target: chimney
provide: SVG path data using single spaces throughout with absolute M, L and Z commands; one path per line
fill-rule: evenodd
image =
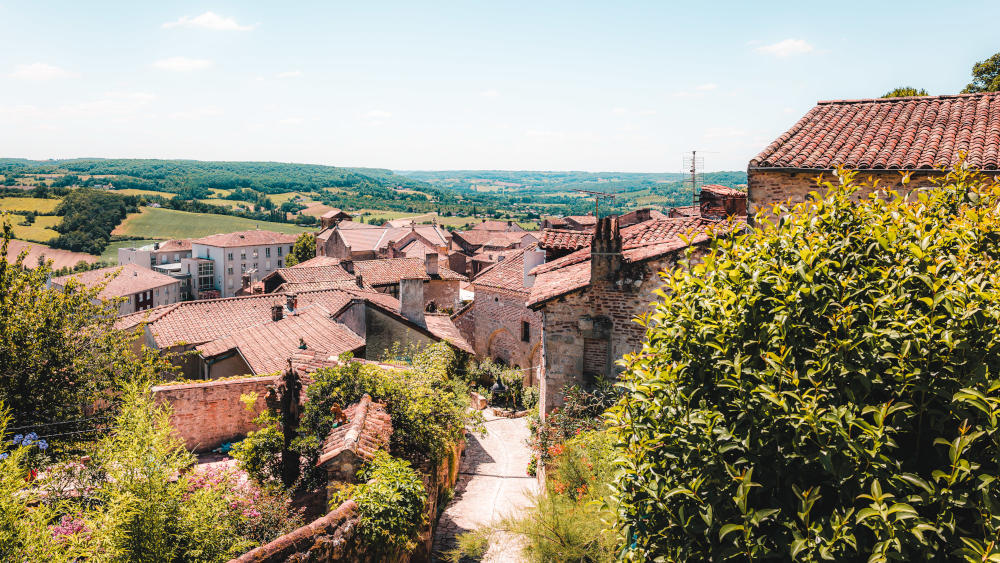
M 340 266 L 347 272 L 353 274 L 354 272 L 354 265 L 352 259 L 345 259 L 340 261 Z
M 357 274 L 355 277 L 355 282 L 357 286 L 357 287 L 362 288 L 364 287 L 363 280 L 363 278 L 361 274 Z
M 279 304 L 272 306 L 272 321 L 279 321 L 283 319 L 283 311 L 284 309 L 282 305 Z
M 400 314 L 410 320 L 422 326 L 424 323 L 424 279 L 405 278 L 400 280 L 399 300 L 400 304 Z
M 618 219 L 615 215 L 598 219 L 591 249 L 591 284 L 601 281 L 614 281 L 622 264 L 622 240 L 619 228 Z
M 297 299 L 297 295 L 294 293 L 287 293 L 286 296 L 286 307 L 290 314 L 296 314 Z
M 435 276 L 439 274 L 439 256 L 436 252 L 433 252 L 425 254 L 425 265 L 426 273 L 430 276 Z
M 251 275 L 248 273 L 243 273 L 241 276 L 241 287 L 245 290 L 249 288 L 251 284 Z
M 525 251 L 523 255 L 523 287 L 530 288 L 533 286 L 536 276 L 528 274 L 531 270 L 545 261 L 545 251 L 534 247 Z
M 154 251 L 159 250 L 160 244 L 159 242 L 155 242 L 153 246 Z

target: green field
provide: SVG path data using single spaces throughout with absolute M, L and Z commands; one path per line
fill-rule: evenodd
M 245 202 L 216 198 L 203 198 L 196 201 L 210 205 L 232 208 L 244 207 L 245 208 L 250 205 Z
M 276 205 L 280 205 L 285 202 L 290 200 L 297 196 L 301 196 L 304 201 L 303 202 L 309 201 L 309 196 L 306 195 L 299 192 L 285 192 L 287 193 L 271 194 L 267 194 L 267 198 L 271 200 Z
M 116 193 L 124 195 L 139 196 L 149 196 L 153 197 L 158 196 L 169 199 L 175 197 L 176 194 L 165 192 L 161 192 L 149 190 L 128 188 L 126 189 L 122 189 L 108 190 L 112 193 Z
M 117 252 L 119 248 L 132 247 L 139 247 L 151 244 L 158 241 L 151 239 L 145 240 L 135 240 L 113 241 L 110 242 L 101 255 L 101 261 L 116 263 L 118 256 Z
M 113 231 L 114 235 L 137 236 L 152 239 L 197 238 L 213 234 L 258 229 L 293 234 L 307 232 L 309 229 L 290 224 L 269 222 L 221 215 L 195 213 L 158 208 L 144 208 L 141 213 L 131 215 Z
M 14 238 L 36 242 L 46 242 L 60 234 L 51 228 L 58 224 L 62 218 L 58 216 L 37 216 L 35 221 L 32 225 L 24 226 L 17 224 L 24 220 L 24 215 L 11 214 L 10 219 L 13 229 Z
M 13 212 L 24 211 L 33 211 L 43 213 L 53 212 L 61 200 L 59 199 L 27 198 L 5 197 L 0 199 L 0 210 Z

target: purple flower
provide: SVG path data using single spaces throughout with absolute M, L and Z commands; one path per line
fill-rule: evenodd
M 37 440 L 38 440 L 39 436 L 34 432 L 31 432 L 25 436 L 25 440 L 29 440 L 33 442 Z
M 45 451 L 48 447 L 48 443 L 44 440 L 39 440 L 37 444 L 38 448 L 43 451 Z
M 2 460 L 6 459 L 9 455 L 8 453 L 4 452 L 2 453 L 0 453 L 0 460 Z
M 16 445 L 20 444 L 24 437 L 20 434 L 16 434 L 18 435 L 15 435 L 12 441 L 12 444 Z

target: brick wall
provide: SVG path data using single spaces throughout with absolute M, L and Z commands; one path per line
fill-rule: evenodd
M 833 172 L 808 171 L 798 172 L 779 170 L 758 170 L 750 168 L 748 172 L 748 197 L 751 216 L 762 208 L 767 209 L 773 204 L 789 201 L 795 203 L 804 202 L 810 192 L 823 190 L 816 183 L 816 178 L 821 175 L 824 181 L 829 181 L 836 184 L 839 180 Z M 901 174 L 895 171 L 865 171 L 858 174 L 858 180 L 872 183 L 868 178 L 877 179 L 880 187 L 890 187 L 899 191 L 907 192 L 917 187 L 924 187 L 930 185 L 927 173 L 911 175 L 910 183 L 903 187 Z M 872 190 L 867 188 L 856 192 L 855 199 L 869 195 Z
M 426 304 L 434 303 L 438 309 L 445 308 L 456 309 L 459 304 L 460 280 L 429 280 L 424 283 L 424 299 Z
M 182 384 L 157 386 L 152 389 L 156 400 L 169 404 L 172 410 L 170 420 L 172 426 L 185 443 L 187 449 L 197 451 L 208 451 L 228 442 L 244 437 L 250 431 L 258 428 L 251 422 L 263 408 L 268 387 L 275 383 L 275 376 L 266 376 Z M 256 392 L 258 398 L 253 412 L 248 411 L 240 400 L 240 395 Z
M 536 366 L 540 361 L 540 344 L 543 318 L 540 312 L 531 310 L 526 306 L 527 294 L 490 288 L 475 285 L 473 345 L 477 355 L 486 356 L 502 360 L 509 365 L 525 368 Z M 528 342 L 521 341 L 522 324 L 526 320 L 530 325 Z
M 475 307 L 474 302 L 456 312 L 452 319 L 453 322 L 467 342 L 472 346 L 474 350 L 478 350 L 475 338 Z

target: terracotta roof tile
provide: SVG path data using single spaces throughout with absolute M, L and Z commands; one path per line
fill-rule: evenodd
M 53 278 L 52 283 L 59 286 L 64 286 L 71 278 L 86 286 L 92 287 L 103 283 L 107 283 L 98 295 L 102 299 L 109 299 L 131 295 L 141 292 L 179 283 L 176 278 L 133 264 L 123 265 L 97 269 Z
M 512 247 L 520 243 L 527 236 L 533 239 L 537 233 L 526 231 L 506 232 L 482 230 L 468 230 L 466 231 L 456 231 L 453 236 L 460 239 L 470 246 L 474 247 L 483 246 L 489 243 L 495 246 L 499 246 Z
M 157 251 L 160 252 L 171 252 L 190 251 L 192 247 L 190 239 L 173 239 L 161 242 L 160 241 Z
M 745 198 L 748 196 L 746 191 L 739 190 L 725 186 L 713 184 L 706 184 L 701 187 L 701 191 L 710 193 L 722 197 L 728 197 Z
M 534 249 L 534 244 L 526 248 L 513 251 L 502 260 L 482 271 L 472 282 L 474 286 L 483 286 L 528 294 L 529 289 L 524 286 L 524 255 L 526 251 Z
M 338 356 L 343 353 L 357 350 L 365 345 L 365 340 L 340 323 L 330 318 L 330 311 L 317 304 L 297 314 L 290 314 L 277 321 L 269 319 L 254 326 L 248 327 L 221 338 L 197 346 L 196 350 L 206 357 L 216 356 L 232 350 L 238 350 L 254 374 L 261 375 L 279 371 L 287 365 L 287 361 L 299 350 L 303 341 L 308 348 L 330 356 Z
M 383 404 L 373 402 L 369 394 L 364 394 L 358 403 L 349 406 L 343 411 L 348 421 L 333 429 L 324 441 L 316 466 L 321 466 L 334 459 L 344 452 L 350 452 L 362 459 L 371 460 L 379 450 L 387 446 L 392 433 L 391 418 Z
M 192 244 L 199 244 L 218 247 L 232 247 L 283 244 L 294 244 L 298 235 L 280 233 L 262 230 L 251 230 L 249 231 L 216 234 L 192 240 Z
M 393 284 L 398 284 L 401 279 L 431 279 L 426 270 L 424 258 L 392 258 L 358 261 L 353 261 L 354 272 L 361 275 L 364 283 L 374 286 Z M 434 279 L 453 280 L 467 280 L 466 276 L 455 272 L 439 263 L 438 274 Z
M 557 229 L 544 229 L 541 234 L 540 241 L 540 246 L 546 249 L 569 250 L 575 250 L 589 245 L 593 236 L 593 231 L 588 231 Z
M 990 171 L 1000 170 L 1000 92 L 973 94 L 820 102 L 802 118 L 750 162 L 750 168 L 782 168 L 829 169 L 839 165 L 862 170 L 894 169 L 911 170 L 956 165 L 960 151 L 966 151 L 971 166 Z
M 440 339 L 448 342 L 460 349 L 471 354 L 475 354 L 473 348 L 464 337 L 454 323 L 448 314 L 425 313 L 424 322 L 425 328 L 435 336 Z
M 512 227 L 512 223 L 509 221 L 485 220 L 480 223 L 472 227 L 472 230 L 476 230 L 500 232 L 505 232 Z
M 315 257 L 291 266 L 291 268 L 305 268 L 319 266 L 328 266 L 340 264 L 340 259 L 328 256 L 317 256 Z

